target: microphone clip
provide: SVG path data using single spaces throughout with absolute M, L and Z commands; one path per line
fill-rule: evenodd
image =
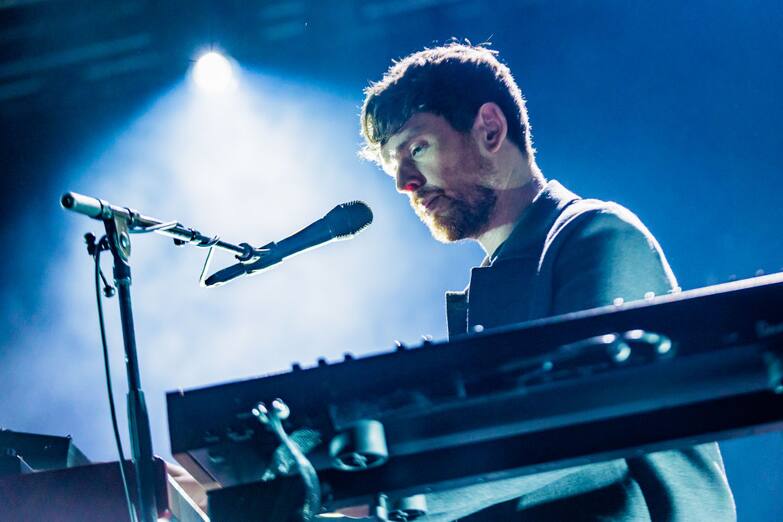
M 212 287 L 222 285 L 238 277 L 245 275 L 250 275 L 279 262 L 283 258 L 278 258 L 273 254 L 275 243 L 271 242 L 259 248 L 255 248 L 251 245 L 247 243 L 240 243 L 239 246 L 243 248 L 243 252 L 235 256 L 239 262 L 219 270 L 207 277 L 214 252 L 214 246 L 210 247 L 199 278 L 199 284 L 203 287 Z

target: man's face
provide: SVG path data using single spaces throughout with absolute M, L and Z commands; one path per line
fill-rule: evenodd
M 486 230 L 496 203 L 496 193 L 488 184 L 493 171 L 492 163 L 481 155 L 477 144 L 472 135 L 456 131 L 443 117 L 428 113 L 416 113 L 381 149 L 381 160 L 384 170 L 396 180 L 397 190 L 408 194 L 411 205 L 418 216 L 429 228 L 436 239 L 445 242 L 477 237 Z

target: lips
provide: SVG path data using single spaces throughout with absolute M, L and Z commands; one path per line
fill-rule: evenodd
M 442 195 L 438 194 L 434 194 L 436 195 L 431 196 L 424 200 L 422 204 L 426 210 L 431 211 L 437 204 Z

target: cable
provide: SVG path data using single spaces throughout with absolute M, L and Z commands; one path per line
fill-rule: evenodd
M 107 342 L 103 311 L 100 285 L 101 279 L 105 280 L 100 269 L 100 254 L 105 244 L 106 235 L 98 243 L 94 251 L 95 267 L 95 284 L 99 323 L 103 353 L 107 390 L 110 409 L 112 426 L 119 456 L 119 467 L 131 522 L 137 522 L 136 512 L 133 507 L 124 466 L 125 459 L 119 432 L 112 386 Z M 106 288 L 111 288 L 107 283 Z

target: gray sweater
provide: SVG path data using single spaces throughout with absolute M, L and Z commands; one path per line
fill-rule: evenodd
M 650 292 L 659 295 L 677 290 L 676 280 L 656 240 L 632 212 L 614 203 L 580 198 L 552 180 L 524 212 L 509 238 L 479 267 L 473 268 L 467 290 L 446 293 L 449 335 L 463 334 L 477 324 L 489 328 L 611 304 L 619 297 L 626 301 L 642 299 Z M 561 521 L 621 520 L 626 521 L 736 521 L 735 509 L 717 444 L 710 444 L 650 454 L 642 457 L 616 460 L 470 486 L 428 496 L 428 521 Z

